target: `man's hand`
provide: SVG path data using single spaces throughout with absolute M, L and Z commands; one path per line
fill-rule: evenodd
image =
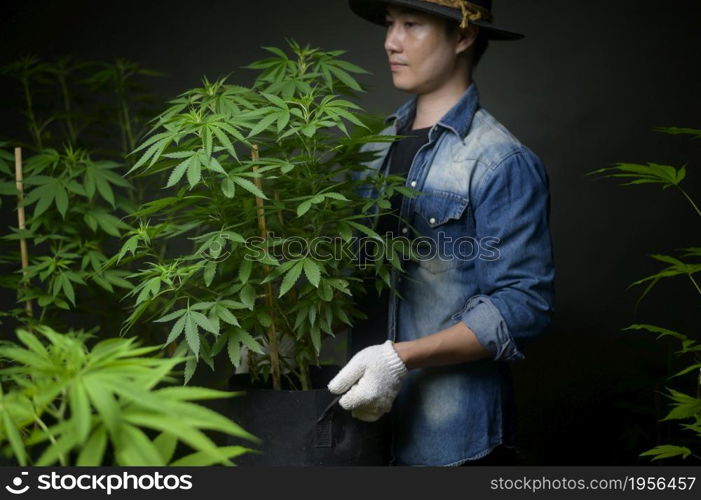
M 328 385 L 328 389 L 335 394 L 347 393 L 338 401 L 344 409 L 352 411 L 352 416 L 361 420 L 371 422 L 378 420 L 382 415 L 390 411 L 394 400 L 399 392 L 401 381 L 408 373 L 407 367 L 397 353 L 391 341 L 387 339 L 385 343 L 365 348 L 356 354 Z

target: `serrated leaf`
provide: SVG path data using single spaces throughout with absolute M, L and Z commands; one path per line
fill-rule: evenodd
M 235 149 L 229 138 L 228 138 L 224 132 L 213 126 L 212 130 L 214 134 L 217 138 L 222 146 L 226 149 L 233 158 L 238 159 Z
M 323 194 L 324 197 L 333 199 L 341 201 L 347 201 L 345 202 L 351 201 L 348 198 L 341 194 L 336 192 L 328 192 Z
M 201 164 L 197 155 L 192 157 L 193 158 L 187 170 L 187 178 L 191 189 L 195 187 L 199 183 L 201 179 Z
M 233 366 L 237 368 L 240 366 L 241 358 L 240 343 L 236 336 L 230 335 L 227 342 L 227 352 L 230 360 Z
M 164 462 L 168 465 L 171 461 L 175 452 L 178 440 L 176 436 L 172 433 L 163 431 L 154 439 L 153 444 L 158 451 Z
M 261 345 L 247 332 L 241 329 L 237 329 L 236 334 L 241 343 L 251 350 L 261 355 L 265 353 Z
M 187 343 L 195 357 L 199 357 L 200 340 L 198 332 L 197 325 L 191 314 L 185 315 L 185 334 Z
M 179 319 L 173 326 L 169 334 L 166 344 L 167 345 L 177 339 L 184 330 L 186 320 L 188 319 L 188 315 L 182 315 Z
M 224 196 L 230 199 L 234 198 L 235 194 L 235 185 L 233 181 L 228 177 L 223 179 L 221 186 L 221 189 Z
M 312 285 L 318 288 L 321 275 L 321 272 L 319 266 L 313 260 L 309 259 L 304 259 L 304 271 L 307 278 Z
M 317 356 L 320 351 L 321 347 L 321 340 L 319 327 L 318 325 L 314 325 L 311 329 L 310 334 L 312 341 L 312 343 L 314 347 L 317 354 Z
M 364 225 L 351 221 L 344 221 L 349 225 L 370 237 L 379 241 L 384 241 L 376 232 Z
M 189 357 L 186 362 L 184 373 L 184 383 L 187 384 L 191 379 L 194 375 L 198 364 L 197 359 L 193 357 Z
M 683 459 L 691 454 L 691 450 L 685 447 L 676 446 L 670 445 L 661 445 L 640 454 L 640 456 L 653 456 L 652 461 L 656 460 L 678 456 L 681 455 Z
M 340 81 L 350 88 L 357 91 L 362 91 L 362 89 L 353 77 L 343 70 L 333 66 L 327 66 L 330 72 L 334 74 Z
M 155 322 L 165 322 L 173 320 L 180 317 L 186 313 L 188 309 L 181 309 L 176 311 L 175 311 L 154 321 Z
M 276 113 L 271 113 L 261 119 L 253 128 L 250 132 L 247 137 L 249 139 L 257 135 L 269 127 L 278 117 Z
M 217 265 L 215 262 L 208 262 L 205 266 L 203 277 L 205 286 L 209 287 L 214 279 L 216 273 Z
M 237 184 L 254 195 L 265 200 L 268 199 L 263 192 L 259 189 L 251 182 L 244 178 L 240 177 L 233 177 L 232 180 Z
M 40 194 L 41 196 L 37 204 L 34 209 L 33 214 L 33 218 L 37 218 L 47 210 L 54 200 L 55 196 L 55 189 L 44 189 L 48 186 L 43 186 L 40 188 L 38 188 L 32 191 L 32 195 L 36 191 L 42 190 Z M 26 198 L 25 200 L 25 205 L 29 204 Z
M 197 325 L 198 325 L 205 330 L 211 333 L 215 334 L 219 334 L 219 329 L 203 314 L 199 312 L 195 311 L 191 311 L 190 315 Z
M 21 436 L 15 424 L 12 420 L 8 411 L 2 411 L 3 431 L 9 441 L 15 457 L 21 466 L 27 466 L 27 457 L 28 455 Z
M 299 261 L 285 274 L 281 284 L 279 293 L 278 298 L 282 297 L 285 294 L 294 286 L 298 279 L 303 269 L 304 265 L 304 261 Z
M 166 188 L 171 187 L 177 184 L 183 176 L 188 169 L 190 165 L 193 160 L 194 152 L 193 155 L 188 158 L 179 164 L 172 170 L 167 182 Z
M 675 401 L 673 408 L 666 417 L 663 418 L 662 421 L 670 420 L 691 418 L 701 413 L 701 399 L 693 397 L 672 389 L 668 389 L 670 393 L 669 397 Z
M 248 259 L 244 258 L 240 266 L 239 265 L 238 276 L 239 280 L 243 283 L 247 283 L 251 273 L 252 267 L 252 261 Z
M 230 325 L 239 326 L 239 322 L 235 315 L 229 310 L 222 306 L 216 308 L 219 318 Z
M 255 302 L 255 290 L 249 283 L 241 289 L 240 294 L 241 302 L 247 306 L 251 310 L 253 310 Z
M 87 439 L 91 429 L 91 412 L 88 397 L 79 377 L 71 386 L 69 391 L 71 414 L 71 420 L 74 424 L 77 435 L 80 441 L 84 441 Z
M 68 207 L 68 196 L 65 188 L 61 185 L 56 187 L 55 194 L 55 203 L 58 210 L 64 220 Z
M 310 209 L 312 205 L 312 201 L 308 200 L 303 202 L 297 207 L 297 217 L 301 217 L 307 213 Z
M 104 427 L 97 427 L 90 436 L 90 437 L 84 445 L 78 457 L 75 466 L 101 466 L 103 461 L 107 444 L 107 434 Z
M 281 108 L 287 108 L 287 105 L 284 100 L 274 95 L 263 92 L 261 92 L 261 95 L 277 106 Z
M 74 306 L 76 305 L 75 300 L 75 294 L 73 286 L 70 281 L 65 274 L 61 274 L 60 277 L 63 291 L 66 296 Z
M 206 164 L 208 169 L 221 174 L 227 175 L 227 173 L 216 158 L 214 156 L 210 157 Z
M 333 65 L 341 68 L 347 71 L 362 74 L 369 74 L 369 72 L 362 68 L 356 65 L 349 62 L 337 59 L 332 62 Z

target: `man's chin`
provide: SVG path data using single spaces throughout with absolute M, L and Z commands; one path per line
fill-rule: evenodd
M 394 87 L 398 90 L 407 93 L 416 93 L 415 91 L 415 87 L 412 85 L 408 84 L 405 82 L 399 81 L 396 79 L 394 79 L 393 82 Z

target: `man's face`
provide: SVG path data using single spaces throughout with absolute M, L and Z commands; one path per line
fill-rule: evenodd
M 444 20 L 435 16 L 394 6 L 388 6 L 386 16 L 387 32 L 384 46 L 389 59 L 394 84 L 397 89 L 416 94 L 425 94 L 438 89 L 456 74 L 457 52 L 461 51 L 456 40 L 448 39 Z

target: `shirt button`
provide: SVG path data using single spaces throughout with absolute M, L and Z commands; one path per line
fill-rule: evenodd
M 410 185 L 411 185 L 412 188 L 416 187 L 417 183 L 416 181 L 412 181 Z
M 401 231 L 402 231 L 403 234 L 407 234 L 408 233 L 408 229 L 407 227 L 403 227 Z
M 429 219 L 430 224 L 434 224 L 436 223 L 436 219 L 432 217 L 432 218 Z

